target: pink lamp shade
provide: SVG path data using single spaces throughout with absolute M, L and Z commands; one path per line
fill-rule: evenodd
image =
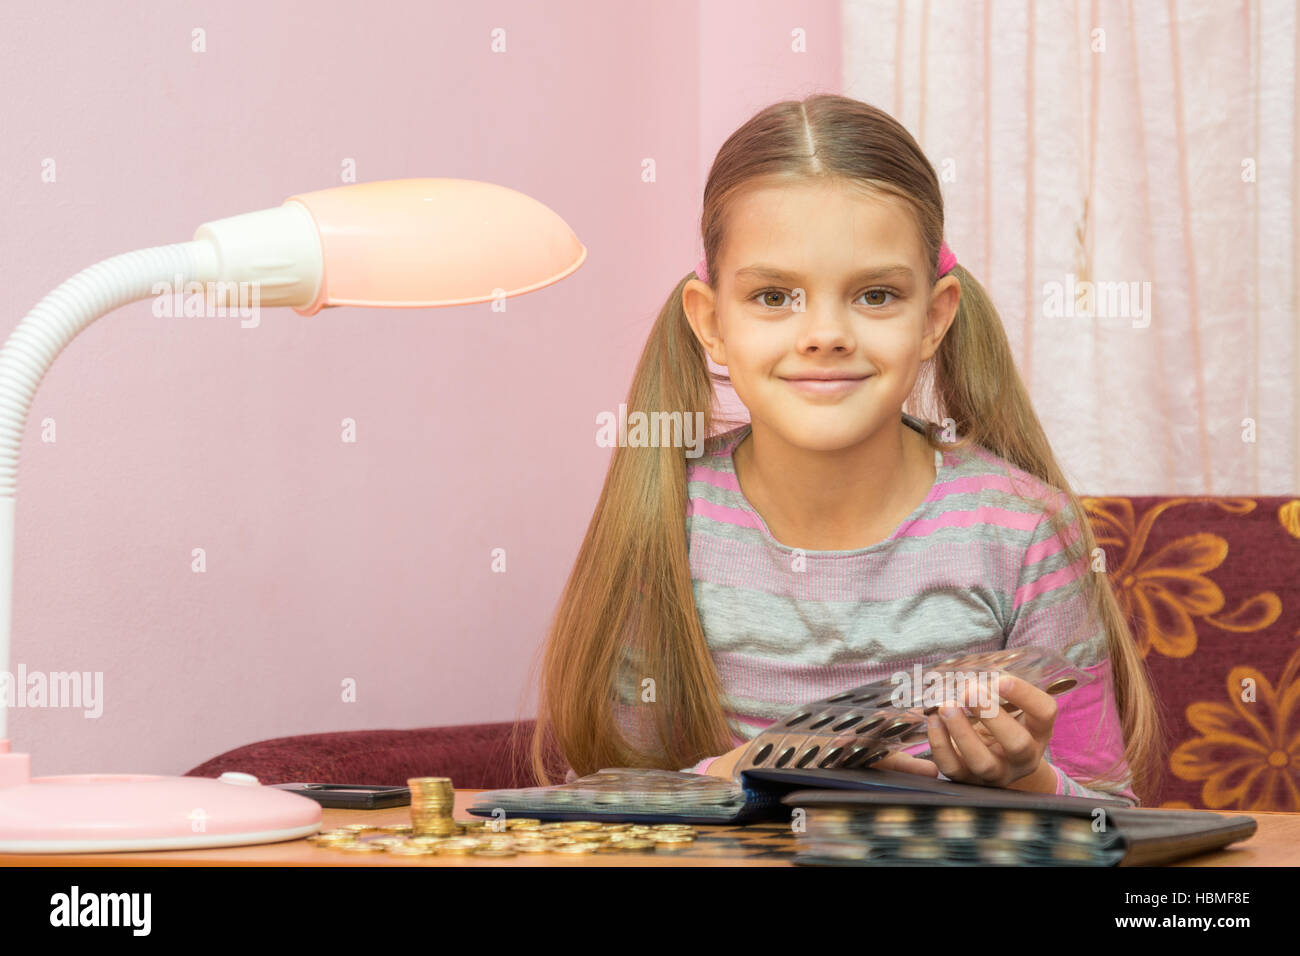
M 312 304 L 293 310 L 307 316 L 329 306 L 397 307 L 422 308 L 472 304 L 534 291 L 554 283 L 575 272 L 585 260 L 587 251 L 567 224 L 552 209 L 523 193 L 489 182 L 444 178 L 423 178 L 354 184 L 295 195 L 285 201 L 303 206 L 312 217 L 320 237 L 324 263 L 322 281 Z

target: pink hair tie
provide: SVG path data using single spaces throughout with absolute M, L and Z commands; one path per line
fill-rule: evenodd
M 947 274 L 957 263 L 956 257 L 949 248 L 945 240 L 941 245 L 938 260 L 938 276 L 941 277 Z
M 938 276 L 942 277 L 952 270 L 957 263 L 956 256 L 949 248 L 945 240 L 941 245 L 938 261 Z M 702 281 L 709 282 L 706 258 L 702 258 L 696 267 L 695 274 Z

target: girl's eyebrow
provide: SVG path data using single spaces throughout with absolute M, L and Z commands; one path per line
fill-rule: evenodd
M 913 278 L 913 271 L 904 264 L 894 264 L 861 270 L 850 278 L 851 282 L 884 280 L 889 279 L 909 280 Z M 798 274 L 784 271 L 771 266 L 757 264 L 736 270 L 735 279 L 752 278 L 766 279 L 794 283 L 801 278 Z

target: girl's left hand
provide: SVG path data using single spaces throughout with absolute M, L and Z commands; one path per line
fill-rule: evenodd
M 1005 787 L 1032 774 L 1039 768 L 1043 754 L 1050 741 L 1057 711 L 1055 698 L 1030 683 L 1006 673 L 1000 673 L 991 691 L 994 701 L 1000 696 L 1022 711 L 1014 717 L 998 705 L 996 715 L 988 717 L 978 710 L 979 722 L 973 724 L 961 709 L 962 704 L 976 709 L 981 706 L 973 686 L 958 689 L 956 717 L 941 716 L 943 709 L 927 717 L 927 727 L 931 748 L 930 758 L 947 778 L 955 781 L 994 787 Z

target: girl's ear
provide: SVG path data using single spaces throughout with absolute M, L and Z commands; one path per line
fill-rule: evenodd
M 715 293 L 708 285 L 697 278 L 688 281 L 682 290 L 682 307 L 693 332 L 710 358 L 718 365 L 726 366 L 725 357 L 726 353 L 717 314 Z
M 941 278 L 936 284 L 930 298 L 923 335 L 921 360 L 927 360 L 936 352 L 955 318 L 961 295 L 960 283 L 955 276 L 948 275 Z

